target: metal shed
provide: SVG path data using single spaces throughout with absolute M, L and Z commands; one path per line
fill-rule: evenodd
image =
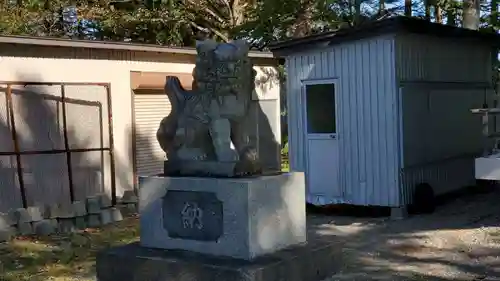
M 403 17 L 393 17 L 356 28 L 320 34 L 273 44 L 271 49 L 275 55 L 286 58 L 289 148 L 290 170 L 305 171 L 307 179 L 307 201 L 315 205 L 344 204 L 401 207 L 411 204 L 416 185 L 427 183 L 432 187 L 435 195 L 446 193 L 474 182 L 474 156 L 482 150 L 481 124 L 479 118 L 472 115 L 470 109 L 484 106 L 486 96 L 492 92 L 492 47 L 499 42 L 497 35 L 437 24 L 418 19 Z

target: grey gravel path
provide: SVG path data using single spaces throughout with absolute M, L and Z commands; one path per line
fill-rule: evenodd
M 343 241 L 346 249 L 341 272 L 324 281 L 345 280 L 476 280 L 500 280 L 500 190 L 493 193 L 464 197 L 441 207 L 433 215 L 417 216 L 401 221 L 355 219 L 357 222 L 345 222 L 345 218 L 333 218 L 325 223 L 324 231 L 328 230 L 330 234 Z

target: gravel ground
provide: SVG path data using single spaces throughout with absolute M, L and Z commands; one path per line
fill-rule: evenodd
M 366 219 L 342 217 L 316 217 L 320 229 L 315 231 L 317 235 L 332 235 L 345 246 L 339 273 L 324 281 L 345 280 L 500 280 L 500 190 L 491 193 L 471 195 L 460 198 L 439 207 L 435 214 L 416 216 L 400 221 L 391 221 L 387 219 Z

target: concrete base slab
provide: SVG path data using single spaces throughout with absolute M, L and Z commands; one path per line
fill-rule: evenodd
M 140 281 L 144 280 L 153 281 L 258 281 L 320 281 L 336 273 L 335 265 L 343 264 L 337 259 L 338 244 L 325 241 L 316 241 L 302 246 L 297 246 L 249 261 L 237 259 L 215 257 L 181 250 L 166 250 L 145 248 L 136 243 L 109 249 L 97 254 L 97 280 L 102 281 L 114 281 L 119 280 Z

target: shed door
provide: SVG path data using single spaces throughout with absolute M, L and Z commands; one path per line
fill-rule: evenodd
M 303 88 L 304 97 L 303 101 L 306 133 L 307 169 L 307 179 L 309 195 L 315 197 L 322 197 L 334 201 L 344 198 L 339 178 L 339 151 L 337 127 L 336 83 L 331 81 L 312 81 L 305 84 Z
M 139 89 L 134 91 L 134 105 L 135 127 L 135 151 L 136 171 L 138 176 L 149 175 L 155 175 L 163 173 L 163 162 L 165 159 L 165 153 L 161 148 L 156 138 L 156 133 L 162 119 L 169 114 L 171 108 L 169 100 L 163 90 L 157 89 Z

